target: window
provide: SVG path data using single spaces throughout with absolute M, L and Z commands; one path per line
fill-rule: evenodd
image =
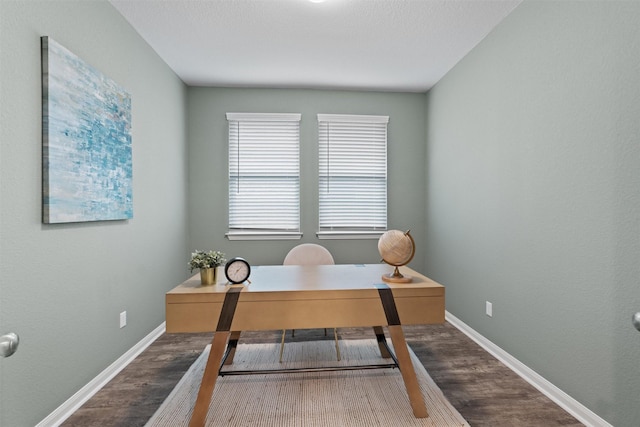
M 377 238 L 387 229 L 387 130 L 388 116 L 377 116 L 318 114 L 319 148 L 319 238 Z
M 226 236 L 231 240 L 288 239 L 297 239 L 301 237 L 300 228 L 300 201 L 299 128 L 301 114 L 226 113 L 229 126 L 229 230 Z

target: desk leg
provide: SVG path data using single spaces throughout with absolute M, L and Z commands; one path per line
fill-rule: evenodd
M 190 420 L 189 427 L 204 427 L 212 395 L 217 379 L 219 372 L 220 364 L 229 338 L 232 334 L 230 331 L 237 304 L 242 288 L 236 287 L 230 287 L 226 293 L 211 346 L 210 352 L 201 383 L 194 409 Z
M 429 415 L 427 411 L 407 346 L 392 291 L 387 284 L 379 284 L 377 286 L 382 305 L 387 319 L 388 328 L 398 363 L 413 411 L 415 418 L 427 418 Z
M 228 351 L 229 353 L 224 363 L 224 365 L 231 365 L 233 362 L 234 357 L 237 346 L 240 336 L 241 332 L 239 331 L 232 331 L 230 337 L 228 345 L 229 349 Z
M 390 335 L 398 362 L 399 368 L 401 372 L 415 418 L 427 418 L 429 415 L 425 405 L 424 400 L 418 382 L 405 339 L 404 334 L 400 325 L 388 326 Z
M 382 358 L 391 358 L 391 354 L 390 354 L 386 345 L 386 339 L 385 337 L 383 328 L 380 326 L 375 326 L 374 329 L 374 333 L 375 333 L 380 352 Z
M 205 425 L 206 418 L 213 391 L 218 377 L 218 373 L 222 357 L 224 353 L 230 332 L 215 332 L 208 359 L 205 369 L 195 405 L 191 418 L 189 427 L 200 427 Z

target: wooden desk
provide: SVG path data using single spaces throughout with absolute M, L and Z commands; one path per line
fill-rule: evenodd
M 198 275 L 192 277 L 166 294 L 166 331 L 170 333 L 183 332 L 215 332 L 210 353 L 193 413 L 190 426 L 203 426 L 223 355 L 230 338 L 234 346 L 242 330 L 271 330 L 373 326 L 379 341 L 384 338 L 382 326 L 387 325 L 414 415 L 420 419 L 428 416 L 405 340 L 401 325 L 444 323 L 445 291 L 443 286 L 407 267 L 400 268 L 402 274 L 413 278 L 412 283 L 404 284 L 384 283 L 380 277 L 393 271 L 387 264 L 301 266 L 259 266 L 251 268 L 251 284 L 228 286 L 222 268 L 218 271 L 218 283 L 210 286 L 201 286 Z M 390 356 L 380 347 L 382 357 Z

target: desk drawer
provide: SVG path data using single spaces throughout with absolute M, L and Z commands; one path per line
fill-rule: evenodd
M 317 299 L 294 300 L 244 301 L 241 294 L 232 324 L 232 330 L 255 330 L 296 329 L 334 327 L 381 326 L 388 324 L 379 298 Z M 215 331 L 222 306 L 221 302 L 204 302 L 174 303 L 166 302 L 166 328 L 168 333 L 183 332 L 198 332 Z M 402 324 L 427 324 L 444 322 L 444 296 L 438 297 L 424 297 L 394 298 Z

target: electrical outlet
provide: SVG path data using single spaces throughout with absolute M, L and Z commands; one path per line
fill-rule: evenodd
M 488 301 L 486 301 L 486 315 L 490 317 L 492 317 L 492 303 Z
M 126 311 L 124 311 L 120 313 L 120 328 L 122 328 L 126 326 L 127 322 L 127 315 Z

